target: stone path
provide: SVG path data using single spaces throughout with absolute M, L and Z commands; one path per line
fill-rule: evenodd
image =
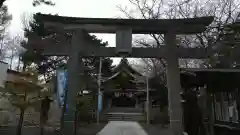
M 167 130 L 161 130 L 158 128 L 151 126 L 140 124 L 136 122 L 118 121 L 111 121 L 113 122 L 109 122 L 101 131 L 96 134 L 99 135 L 169 135 L 171 134 L 167 133 Z
M 112 121 L 108 123 L 93 124 L 85 125 L 86 126 L 81 126 L 78 128 L 77 135 L 173 135 L 171 134 L 170 134 L 168 129 L 166 128 L 161 128 L 161 126 L 157 126 L 142 124 L 137 123 L 139 122 L 121 121 Z M 22 135 L 39 135 L 39 127 L 24 127 L 22 131 Z M 14 135 L 16 130 L 16 127 L 7 127 L 9 128 L 0 129 L 0 135 Z M 44 135 L 61 135 L 57 132 L 54 132 L 47 131 L 46 130 Z

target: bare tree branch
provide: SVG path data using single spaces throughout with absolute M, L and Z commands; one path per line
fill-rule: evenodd
M 170 19 L 177 18 L 186 18 L 206 16 L 214 16 L 214 20 L 212 24 L 207 27 L 205 32 L 194 35 L 188 36 L 184 35 L 180 35 L 176 38 L 179 46 L 188 47 L 199 47 L 208 49 L 213 47 L 221 39 L 224 32 L 223 27 L 227 24 L 232 23 L 234 16 L 239 8 L 240 1 L 236 0 L 221 0 L 217 1 L 207 0 L 196 1 L 192 0 L 174 0 L 170 1 L 166 0 L 128 0 L 134 6 L 135 12 L 135 16 L 126 9 L 121 8 L 121 10 L 127 18 L 137 18 L 150 19 L 161 19 L 166 18 Z M 144 35 L 141 39 L 135 39 L 134 43 L 138 46 L 151 47 L 159 47 L 163 44 L 164 36 L 160 34 L 151 34 L 149 35 L 155 43 L 151 42 L 153 41 L 146 40 Z M 146 67 L 153 68 L 155 71 L 157 66 L 153 64 L 158 64 L 162 66 L 161 68 L 164 69 L 167 63 L 162 59 L 142 59 L 143 63 L 150 64 Z M 202 61 L 192 60 L 181 60 L 181 63 L 185 66 L 199 66 L 199 64 L 208 65 L 212 64 L 203 63 Z M 197 65 L 191 65 L 195 63 Z M 207 62 L 212 62 L 210 61 L 204 61 Z

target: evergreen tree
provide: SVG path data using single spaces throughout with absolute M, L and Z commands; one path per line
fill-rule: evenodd
M 5 6 L 1 6 L 0 9 L 0 40 L 3 41 L 3 40 L 6 36 L 6 34 L 5 30 L 12 18 L 12 16 L 8 13 L 8 9 L 7 6 L 3 5 Z M 3 59 L 5 57 L 6 53 L 6 52 L 8 48 L 3 42 L 1 42 L 0 51 L 0 59 Z
M 28 72 L 24 72 L 20 73 L 20 77 L 19 77 L 14 80 L 12 80 L 6 81 L 4 92 L 4 97 L 7 98 L 12 105 L 20 110 L 20 116 L 19 120 L 16 134 L 19 135 L 21 135 L 22 123 L 23 125 L 24 118 L 24 114 L 25 110 L 31 106 L 36 106 L 38 102 L 42 101 L 41 100 L 41 96 L 40 98 L 39 94 L 41 91 L 42 87 L 37 84 L 38 80 L 37 78 L 37 74 L 31 71 L 26 71 Z
M 67 64 L 68 57 L 66 56 L 45 56 L 41 54 L 41 52 L 32 50 L 30 45 L 28 46 L 27 42 L 22 42 L 22 46 L 26 48 L 27 50 L 22 54 L 21 55 L 21 61 L 22 59 L 24 69 L 30 66 L 36 68 L 39 72 L 39 74 L 43 75 L 45 79 L 45 81 L 51 80 L 53 75 L 54 77 L 55 75 L 55 70 L 60 67 L 65 68 L 66 68 Z M 99 69 L 99 62 L 100 58 L 96 57 L 90 57 L 88 58 L 82 58 L 81 60 L 83 64 L 87 70 L 84 71 L 84 75 L 87 77 L 83 80 L 90 82 L 93 82 L 90 80 L 94 80 L 93 83 L 96 84 L 96 79 Z M 50 35 L 54 35 L 54 33 L 53 33 L 47 29 L 44 28 L 43 24 L 42 24 L 36 19 L 36 15 L 33 16 L 33 21 L 29 23 L 30 28 L 26 28 L 24 29 L 25 33 L 25 37 L 27 38 L 32 34 L 36 34 L 41 37 L 46 37 Z M 102 58 L 102 72 L 103 76 L 108 75 L 111 71 L 112 60 L 109 58 Z M 95 37 L 97 36 L 90 36 L 87 32 L 85 37 L 97 44 L 93 44 L 95 45 L 106 46 L 109 44 L 107 42 L 103 42 L 100 40 Z M 67 33 L 65 34 L 66 38 L 71 38 L 71 33 Z M 91 83 L 87 86 L 92 86 L 92 83 Z M 53 36 L 52 39 L 56 40 Z
M 223 30 L 222 34 L 219 35 L 219 40 L 217 44 L 215 45 L 213 49 L 215 49 L 216 52 L 212 60 L 212 67 L 221 68 L 238 68 L 240 67 L 239 54 L 238 54 L 240 47 L 240 22 L 235 22 L 225 26 L 222 28 Z
M 8 25 L 12 18 L 13 17 L 9 14 L 8 9 L 8 7 L 4 5 L 4 7 L 3 5 L 0 9 L 0 21 L 1 19 L 0 24 L 0 28 L 1 26 L 0 31 L 1 35 L 0 36 L 1 41 L 5 35 L 4 36 L 5 32 L 5 29 Z
M 155 94 L 159 95 L 158 98 L 157 98 L 160 104 L 161 110 L 162 110 L 166 107 L 168 106 L 168 93 L 166 85 L 164 83 L 160 83 L 162 82 L 163 75 L 161 74 L 158 75 L 153 77 L 149 79 L 149 87 L 158 91 L 156 91 L 157 93 Z
M 34 68 L 42 75 L 44 76 L 45 82 L 47 82 L 55 79 L 52 77 L 56 76 L 55 72 L 57 68 L 61 67 L 62 68 L 67 68 L 67 63 L 68 57 L 66 56 L 45 56 L 41 54 L 42 53 L 37 50 L 35 50 L 31 49 L 31 45 L 28 45 L 28 42 L 22 42 L 22 46 L 26 48 L 26 51 L 20 56 L 23 63 L 23 70 L 24 70 L 29 67 Z M 91 90 L 94 92 L 92 92 L 94 99 L 96 98 L 97 86 L 97 75 L 99 71 L 99 66 L 100 58 L 96 57 L 91 57 L 87 58 L 84 58 L 80 59 L 82 62 L 84 66 L 84 79 L 82 80 L 85 85 L 83 89 Z M 24 29 L 25 33 L 25 37 L 28 38 L 31 34 L 35 34 L 43 38 L 43 37 L 47 37 L 47 36 L 56 34 L 58 33 L 53 33 L 47 29 L 44 28 L 43 24 L 42 24 L 36 19 L 36 15 L 33 16 L 33 21 L 29 23 L 30 28 L 26 28 Z M 109 76 L 109 75 L 111 71 L 112 60 L 109 58 L 102 58 L 102 72 L 103 76 Z M 91 36 L 87 33 L 85 34 L 86 38 L 96 43 L 95 45 L 106 46 L 108 45 L 107 42 L 103 42 L 100 40 L 95 37 L 97 36 Z M 66 38 L 71 38 L 71 33 L 67 33 L 65 34 Z M 56 40 L 53 35 L 52 39 Z
M 43 4 L 50 5 L 54 5 L 53 1 L 52 3 L 51 0 L 33 0 L 33 6 L 37 6 Z M 0 7 L 3 7 L 3 5 L 6 0 L 0 0 Z
M 2 7 L 4 2 L 7 0 L 0 0 L 0 6 Z

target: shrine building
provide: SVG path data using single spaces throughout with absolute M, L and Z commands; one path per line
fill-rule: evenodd
M 101 86 L 101 90 L 103 94 L 102 106 L 102 114 L 106 115 L 102 115 L 102 119 L 109 120 L 129 120 L 142 121 L 146 121 L 146 116 L 147 110 L 148 112 L 147 106 L 149 106 L 149 112 L 151 112 L 152 104 L 156 100 L 157 96 L 155 96 L 157 91 L 155 89 L 149 88 L 148 87 L 148 81 L 146 76 L 140 73 L 133 68 L 129 63 L 127 59 L 123 58 L 119 64 L 115 67 L 112 70 L 111 76 L 105 77 L 102 82 Z M 156 108 L 157 104 L 153 107 Z M 148 96 L 147 92 L 148 90 L 149 94 Z M 147 103 L 147 100 L 149 100 L 149 103 Z M 103 116 L 107 116 L 107 118 L 105 117 Z M 153 115 L 152 118 L 154 117 Z

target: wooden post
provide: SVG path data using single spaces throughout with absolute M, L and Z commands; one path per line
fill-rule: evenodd
M 165 42 L 168 49 L 167 58 L 167 77 L 168 95 L 169 107 L 170 125 L 171 129 L 174 135 L 182 135 L 183 133 L 182 111 L 181 100 L 180 91 L 181 93 L 180 75 L 180 71 L 178 61 L 176 45 L 176 35 L 174 31 L 172 29 L 165 34 Z

